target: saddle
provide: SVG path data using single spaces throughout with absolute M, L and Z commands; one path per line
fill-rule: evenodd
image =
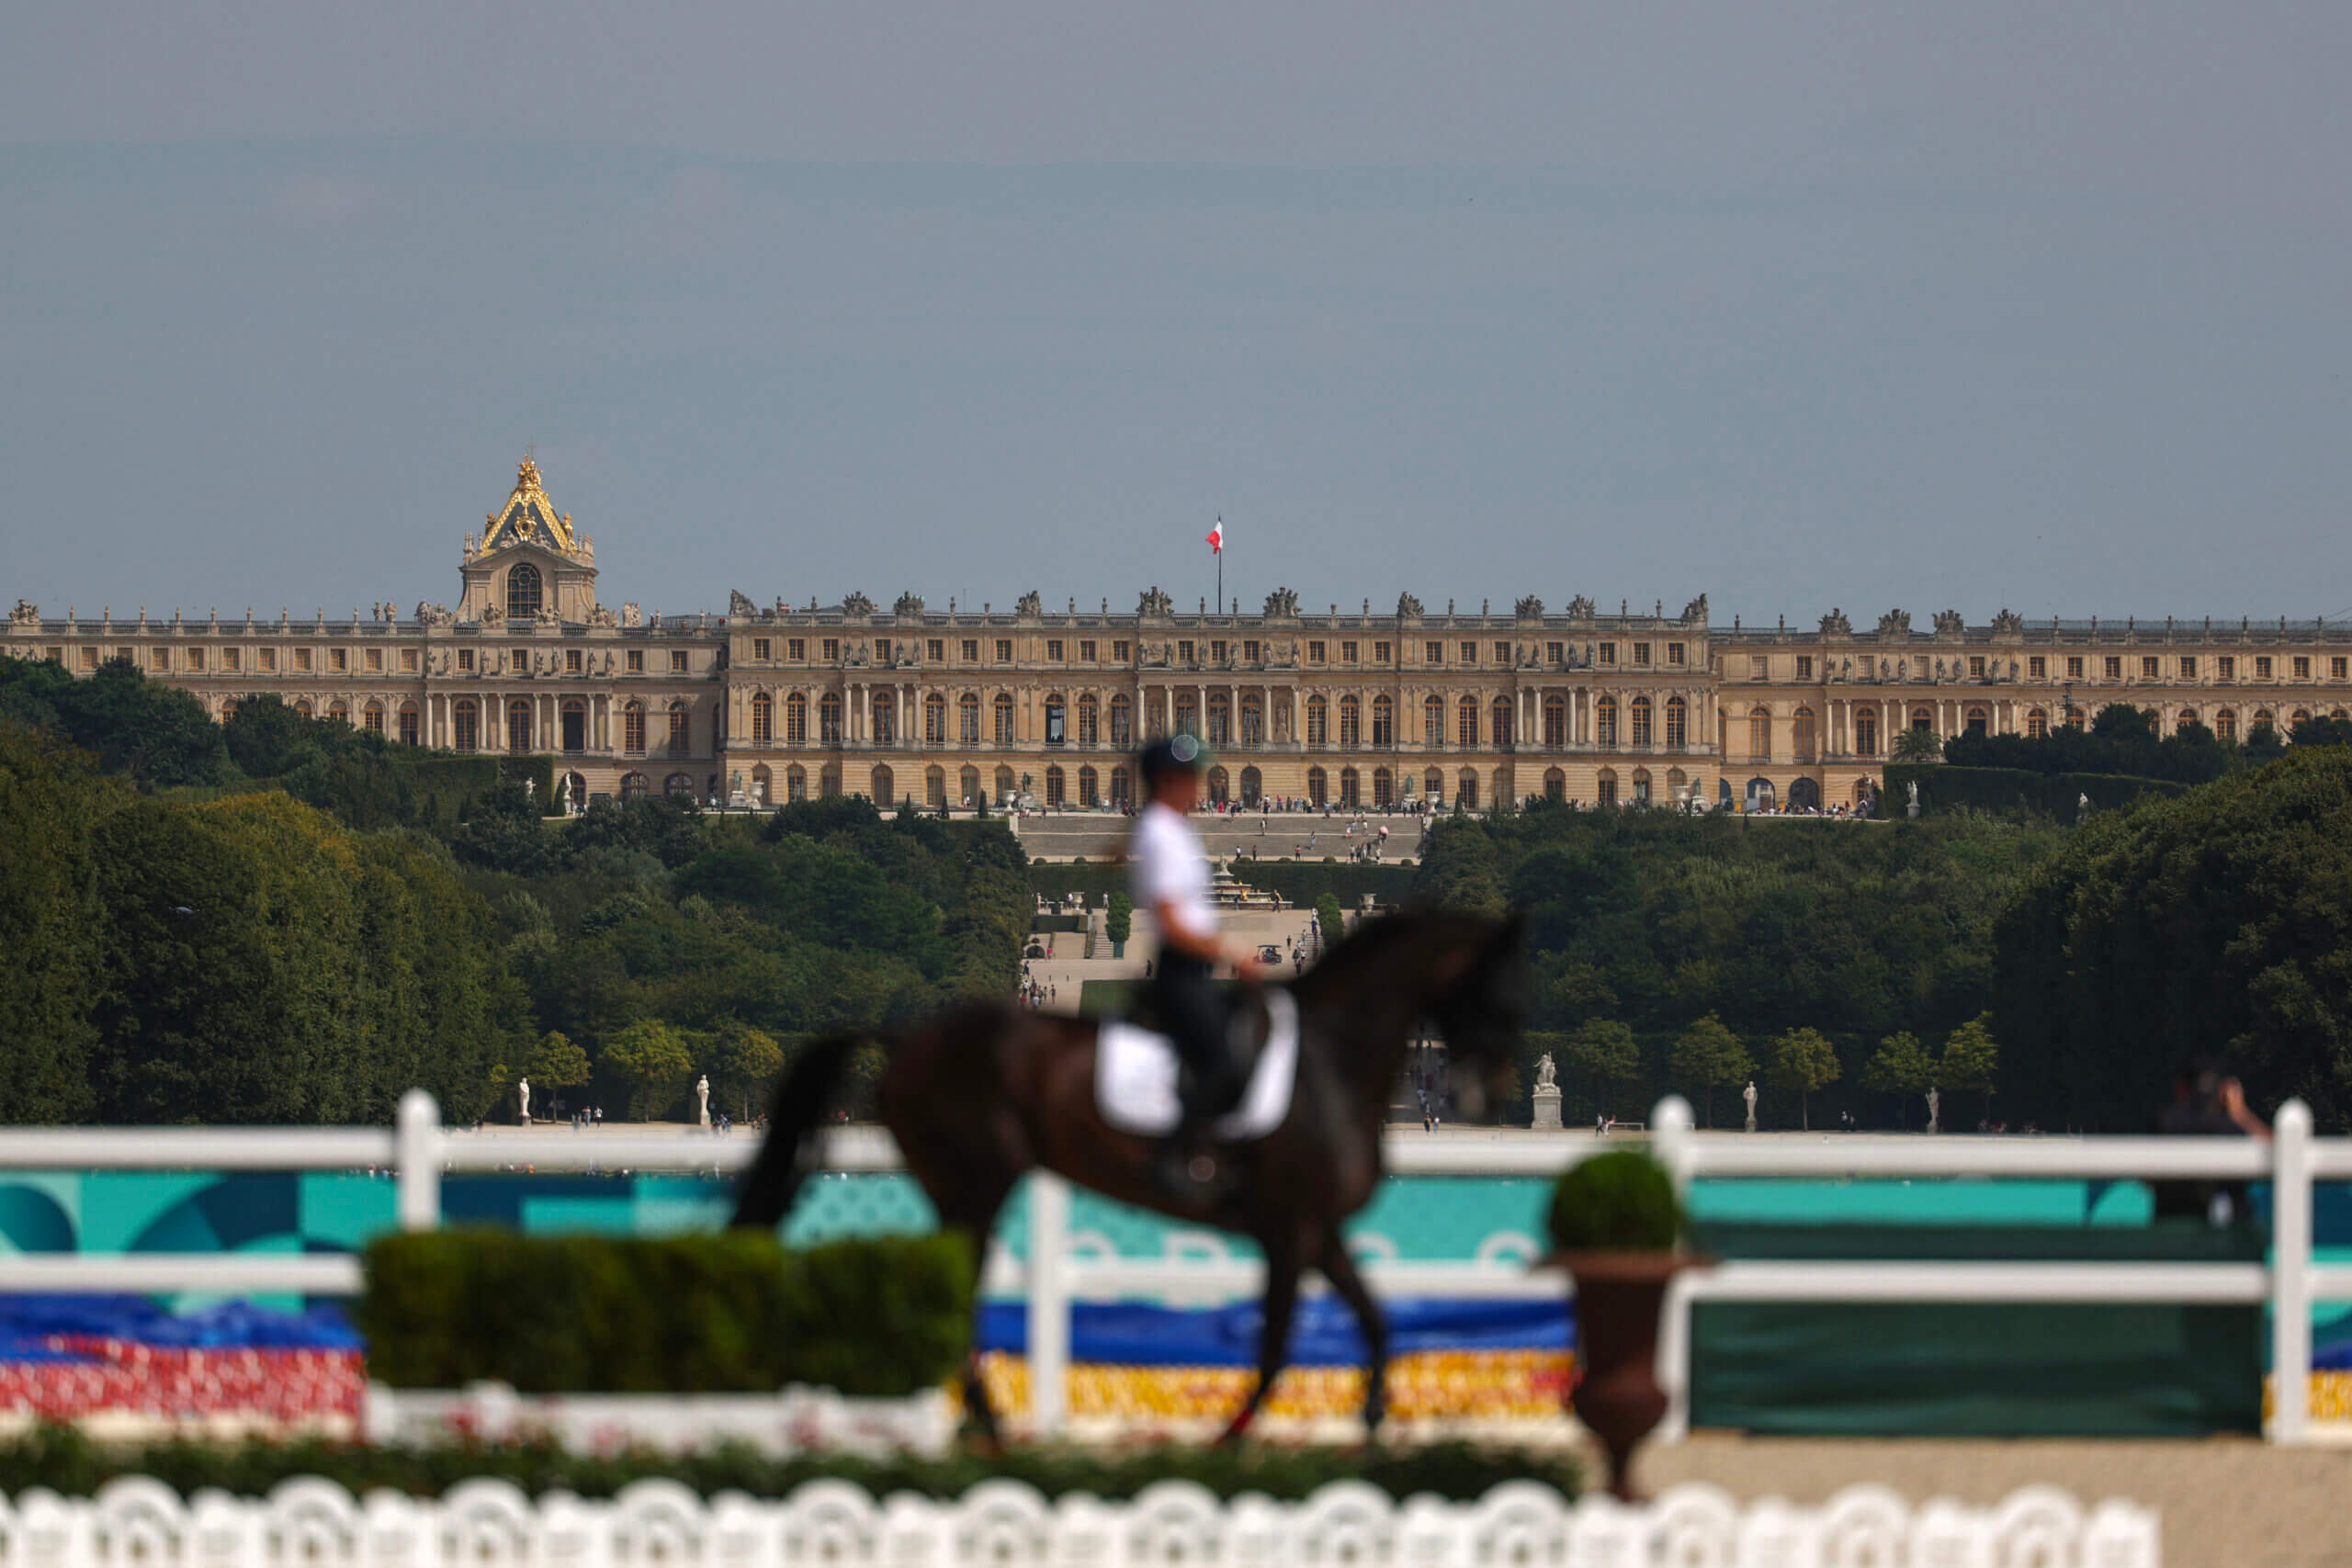
M 1298 1022 L 1295 1000 L 1285 987 L 1267 987 L 1252 997 L 1227 992 L 1228 1036 L 1237 1067 L 1238 1095 L 1210 1129 L 1219 1141 L 1251 1141 L 1273 1131 L 1288 1114 L 1298 1066 Z M 1139 1008 L 1127 1019 L 1103 1021 L 1097 1033 L 1097 1104 L 1105 1121 L 1119 1132 L 1161 1137 L 1176 1129 L 1187 1093 L 1197 1092 L 1166 1033 L 1157 1029 L 1148 1009 Z

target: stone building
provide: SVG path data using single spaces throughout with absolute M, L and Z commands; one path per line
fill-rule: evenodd
M 554 754 L 576 797 L 659 792 L 769 802 L 836 792 L 936 807 L 1026 795 L 1046 807 L 1122 803 L 1133 795 L 1129 754 L 1146 737 L 1183 728 L 1205 735 L 1218 755 L 1209 791 L 1218 800 L 1482 807 L 1539 795 L 1600 804 L 1850 806 L 1874 788 L 1902 731 L 2039 733 L 2123 701 L 2146 708 L 2165 730 L 2201 722 L 2227 739 L 2352 705 L 2352 626 L 2321 623 L 2027 621 L 2007 612 L 1973 627 L 1949 610 L 1920 630 L 1899 610 L 1860 632 L 1837 610 L 1808 629 L 1712 625 L 1704 594 L 1680 609 L 1605 613 L 1581 595 L 1555 613 L 1531 593 L 1509 607 L 1428 609 L 1408 592 L 1392 608 L 1309 611 L 1288 588 L 1269 593 L 1256 612 L 1178 606 L 1156 587 L 1127 609 L 1046 610 L 1035 592 L 1011 606 L 934 609 L 910 591 L 886 608 L 856 592 L 831 605 L 760 607 L 737 592 L 727 614 L 662 617 L 598 602 L 593 540 L 555 510 L 528 460 L 506 502 L 464 546 L 458 604 L 274 621 L 50 619 L 20 603 L 7 631 L 6 650 L 85 673 L 119 653 L 226 716 L 243 694 L 264 691 L 414 745 Z

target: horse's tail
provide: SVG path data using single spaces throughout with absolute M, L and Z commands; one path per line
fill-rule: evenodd
M 803 1146 L 822 1123 L 836 1084 L 851 1055 L 872 1036 L 864 1030 L 850 1030 L 808 1040 L 780 1082 L 771 1106 L 769 1128 L 758 1156 L 742 1179 L 730 1226 L 772 1229 L 788 1214 L 807 1173 L 802 1162 Z

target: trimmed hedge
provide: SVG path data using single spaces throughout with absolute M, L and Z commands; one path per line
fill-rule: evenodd
M 1901 820 L 1907 810 L 1907 784 L 1915 779 L 1919 784 L 1923 813 L 1943 807 L 1965 807 L 1986 811 L 2030 811 L 2050 816 L 2070 825 L 2077 819 L 2080 796 L 2088 795 L 2095 810 L 2114 810 L 2149 795 L 2177 796 L 2194 786 L 2173 781 L 2135 776 L 2079 773 L 2045 774 L 2020 769 L 1973 767 L 1929 763 L 1888 765 L 1878 816 Z
M 960 1369 L 968 1346 L 974 1303 L 971 1243 L 959 1234 L 852 1240 L 788 1252 L 770 1235 L 744 1231 L 651 1239 L 580 1235 L 533 1237 L 486 1226 L 382 1236 L 365 1251 L 368 1291 L 354 1316 L 368 1343 L 370 1374 L 395 1387 L 453 1389 L 491 1378 L 529 1393 L 769 1393 L 792 1383 L 831 1387 L 848 1396 L 899 1397 L 941 1385 Z
M 993 1457 L 964 1451 L 935 1459 L 861 1460 L 845 1454 L 771 1459 L 746 1446 L 729 1444 L 678 1455 L 635 1450 L 578 1454 L 544 1440 L 492 1445 L 472 1441 L 385 1449 L 314 1439 L 221 1443 L 186 1439 L 139 1445 L 102 1445 L 70 1427 L 45 1425 L 0 1441 L 0 1493 L 14 1496 L 39 1485 L 67 1496 L 90 1496 L 105 1482 L 126 1475 L 151 1476 L 187 1496 L 209 1486 L 241 1496 L 260 1496 L 286 1479 L 318 1475 L 358 1495 L 380 1486 L 415 1496 L 434 1496 L 474 1477 L 503 1479 L 535 1495 L 561 1489 L 589 1498 L 610 1498 L 632 1482 L 658 1476 L 707 1497 L 729 1490 L 772 1499 L 820 1478 L 851 1482 L 878 1498 L 901 1490 L 934 1498 L 957 1498 L 986 1479 L 1019 1479 L 1052 1497 L 1080 1491 L 1113 1501 L 1128 1499 L 1157 1480 L 1190 1479 L 1225 1499 L 1253 1492 L 1293 1502 L 1336 1480 L 1364 1480 L 1397 1498 L 1430 1492 L 1453 1501 L 1473 1501 L 1506 1480 L 1535 1480 L 1576 1496 L 1581 1474 L 1574 1458 L 1555 1449 L 1486 1448 L 1453 1440 L 1419 1447 L 1296 1447 L 1255 1443 L 1220 1448 L 1151 1443 L 1106 1450 L 1024 1445 Z

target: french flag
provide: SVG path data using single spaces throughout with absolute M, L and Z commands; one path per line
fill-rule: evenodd
M 1211 546 L 1213 554 L 1221 554 L 1226 536 L 1226 533 L 1220 516 L 1216 525 L 1206 536 L 1206 542 Z

